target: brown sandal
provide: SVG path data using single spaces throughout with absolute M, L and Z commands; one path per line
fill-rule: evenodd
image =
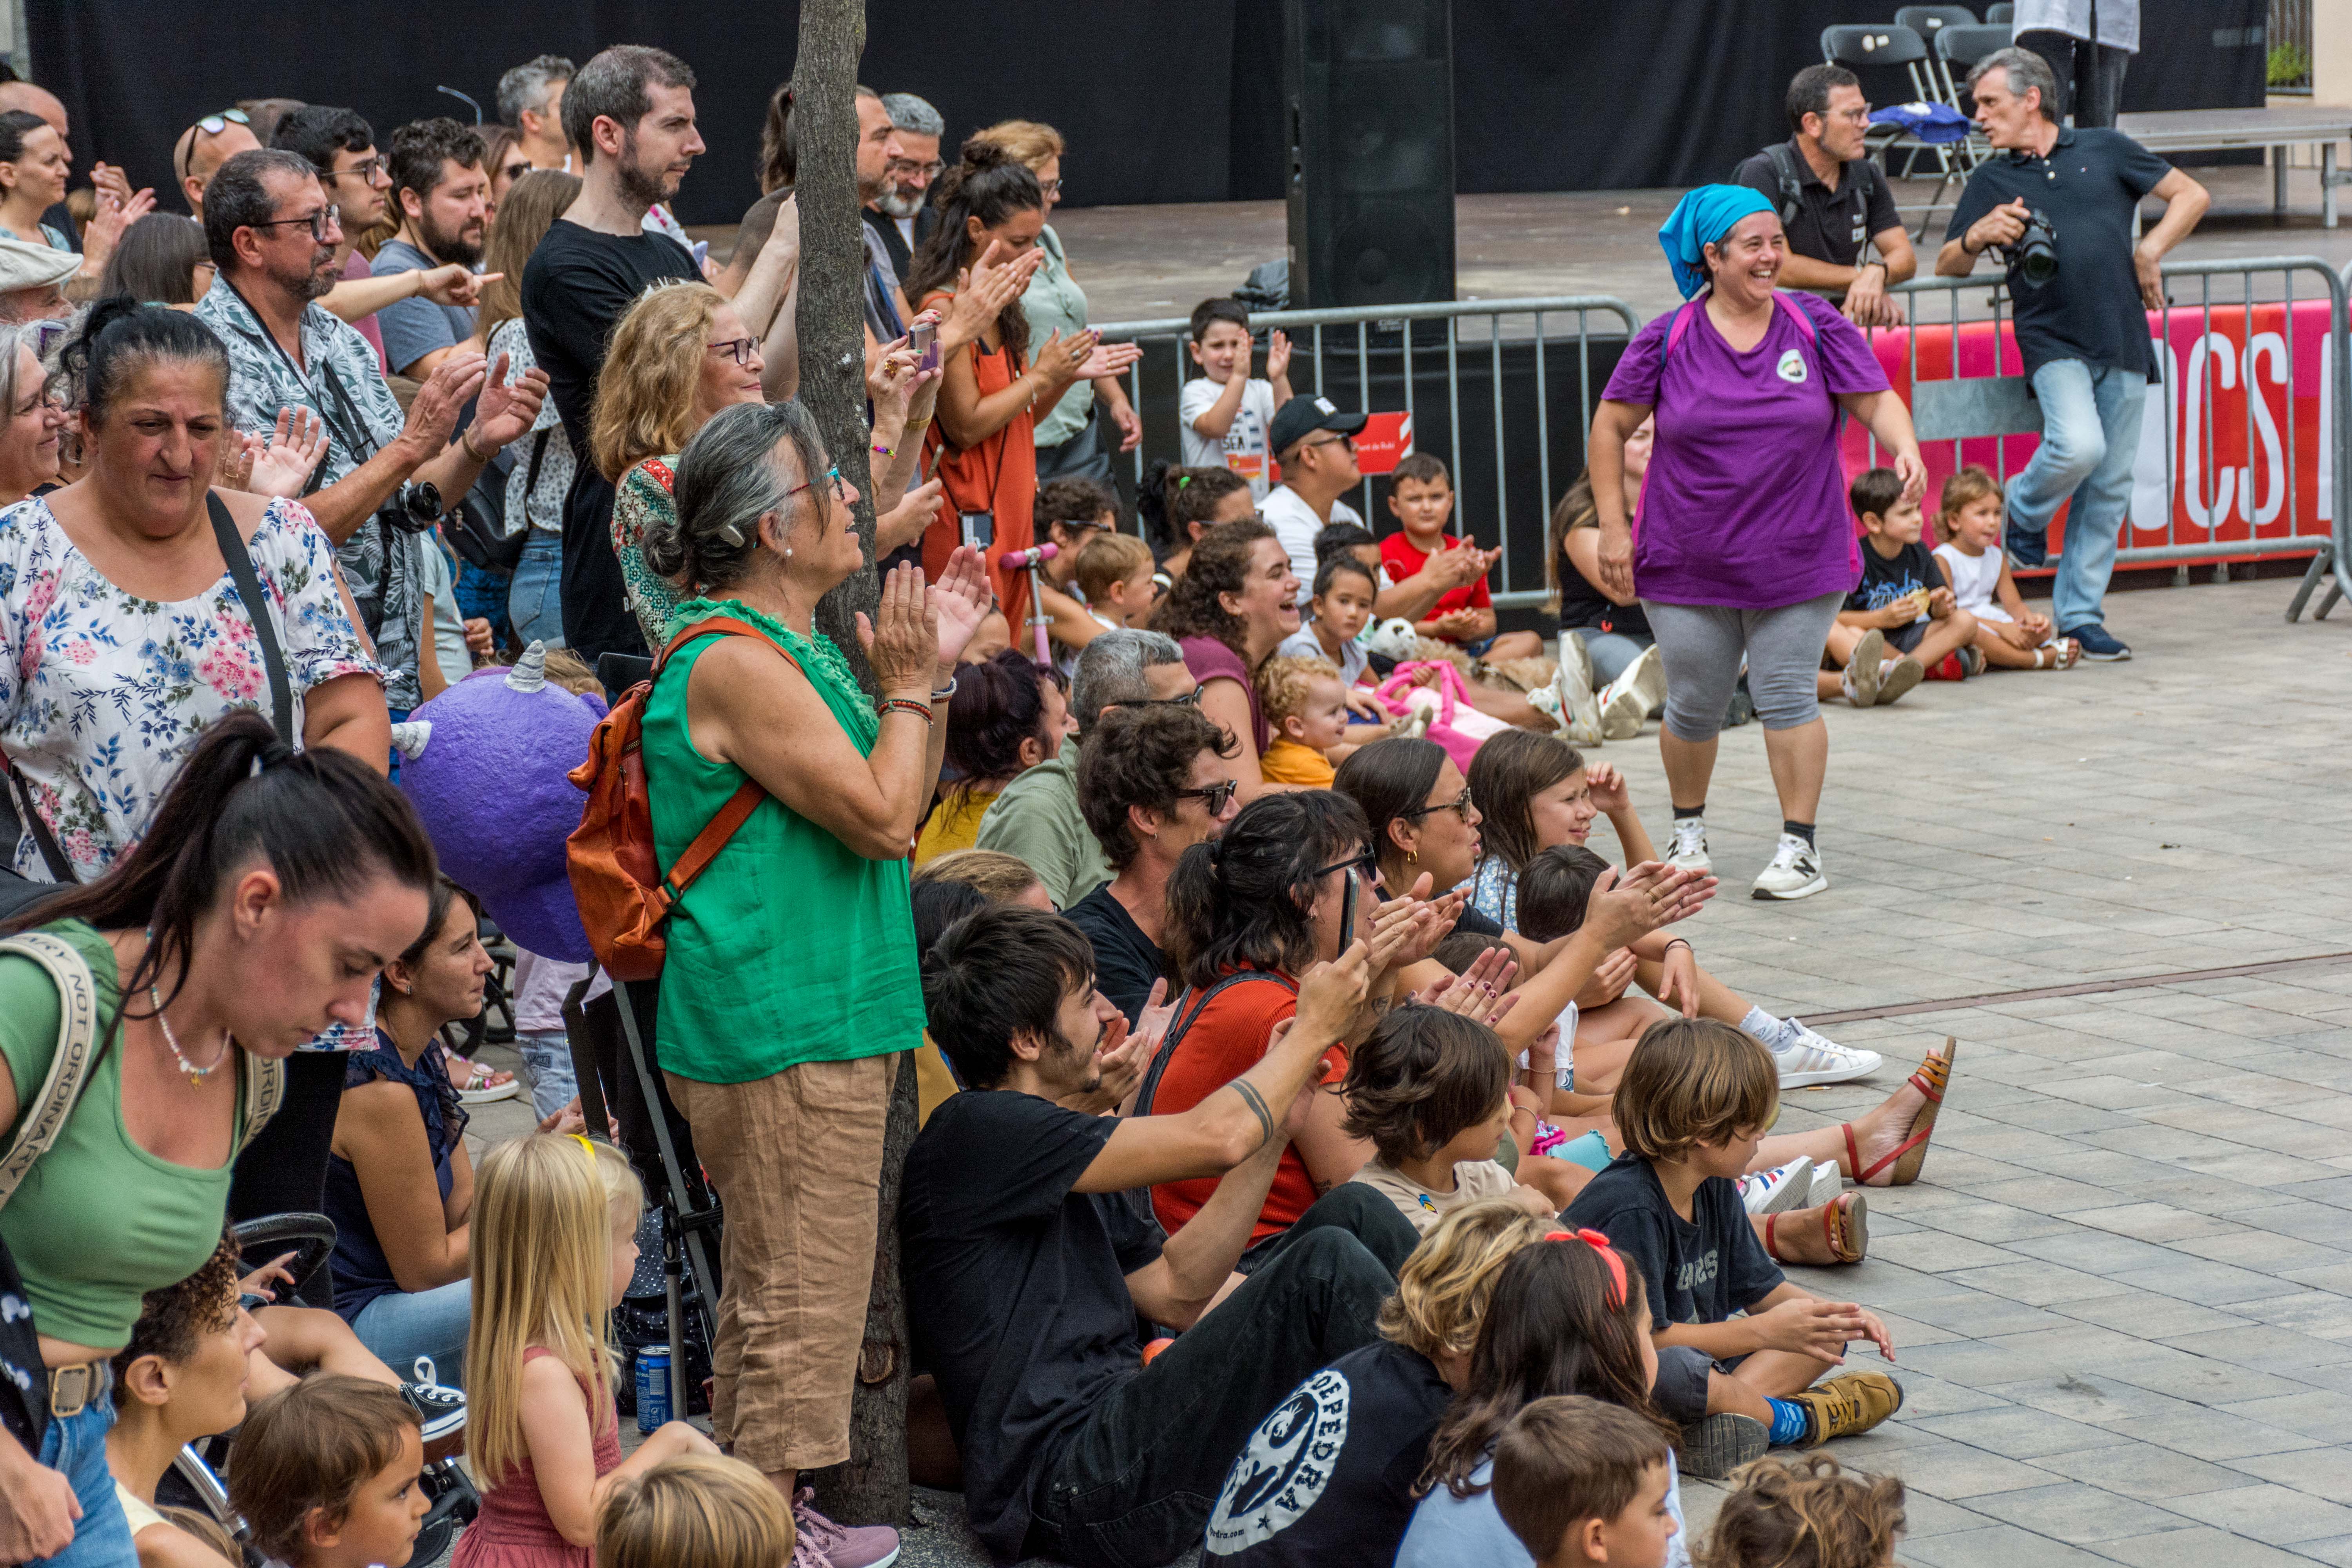
M 1909 1184 L 1916 1180 L 1925 1160 L 1928 1142 L 1948 1086 L 1956 1050 L 1956 1037 L 1948 1037 L 1940 1054 L 1930 1054 L 1908 1080 L 1922 1092 L 1927 1101 L 1914 1119 L 1907 1138 L 1895 1149 L 1865 1169 L 1862 1167 L 1853 1122 L 1841 1126 L 1847 1151 L 1843 1169 L 1859 1186 L 1892 1164 L 1891 1186 Z
M 1860 1190 L 1846 1190 L 1821 1209 L 1823 1236 L 1837 1264 L 1850 1264 L 1862 1261 L 1867 1248 L 1867 1204 Z M 1796 1215 L 1773 1214 L 1765 1216 L 1763 1240 L 1768 1255 L 1777 1262 L 1789 1262 L 1778 1249 L 1776 1233 L 1777 1222 L 1785 1217 L 1794 1222 Z

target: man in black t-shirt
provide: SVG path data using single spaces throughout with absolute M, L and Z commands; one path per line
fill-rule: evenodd
M 1364 1204 L 1345 1184 L 1310 1209 L 1244 1281 L 1234 1273 L 1327 1049 L 1339 1040 L 1369 987 L 1369 953 L 1363 942 L 1304 977 L 1296 1017 L 1249 1071 L 1182 1114 L 1129 1118 L 1085 1113 L 1055 1102 L 1099 1089 L 1101 1053 L 1124 1040 L 1124 1023 L 1096 989 L 1087 942 L 1061 916 L 996 905 L 951 925 L 923 960 L 924 994 L 932 1035 L 966 1088 L 937 1107 L 908 1154 L 900 1217 L 905 1279 L 917 1363 L 935 1375 L 961 1459 L 971 1526 L 1001 1563 L 1034 1553 L 1079 1566 L 1166 1562 L 1197 1542 L 1231 1462 L 1258 1422 L 1316 1370 L 1375 1338 L 1377 1315 L 1416 1238 L 1391 1205 Z M 1221 1174 L 1213 1196 L 1181 1231 L 1164 1238 L 1136 1193 L 1157 1182 Z M 1181 1331 L 1146 1367 L 1138 1319 Z
M 1781 286 L 1815 290 L 1843 300 L 1843 314 L 1864 328 L 1900 326 L 1906 319 L 1900 303 L 1885 290 L 1914 275 L 1916 260 L 1885 179 L 1864 154 L 1870 110 L 1853 73 L 1835 65 L 1807 67 L 1793 78 L 1785 100 L 1792 138 L 1746 159 L 1734 173 L 1734 182 L 1756 190 L 1775 204 L 1790 246 L 1780 277 Z M 1867 247 L 1875 247 L 1877 256 L 1864 259 Z
M 645 653 L 643 637 L 625 599 L 624 578 L 608 532 L 615 487 L 597 470 L 589 451 L 590 425 L 599 375 L 613 329 L 645 289 L 665 279 L 697 280 L 701 277 L 689 254 L 672 239 L 643 230 L 643 218 L 655 203 L 670 199 L 704 143 L 696 127 L 692 70 L 672 54 L 642 46 L 617 46 L 596 54 L 572 79 L 561 100 L 564 125 L 583 169 L 582 192 L 532 254 L 520 282 L 522 312 L 533 355 L 543 372 L 579 466 L 564 510 L 562 597 L 566 642 L 592 664 L 602 652 Z
M 1238 744 L 1194 706 L 1155 704 L 1108 710 L 1098 719 L 1079 762 L 1076 782 L 1079 807 L 1117 875 L 1065 911 L 1093 945 L 1097 986 L 1134 1026 L 1157 981 L 1173 977 L 1158 943 L 1166 924 L 1168 879 L 1187 847 L 1217 837 L 1240 807 L 1228 762 Z
M 1968 77 L 1980 126 L 1998 153 L 1974 170 L 1954 211 L 1936 267 L 1938 276 L 1967 278 L 1987 248 L 2002 247 L 2019 351 L 2044 418 L 2042 442 L 2028 466 L 2007 483 L 2007 547 L 2015 565 L 2038 566 L 2046 559 L 2046 531 L 2058 509 L 2072 500 L 2052 595 L 2057 635 L 2076 640 L 2085 659 L 2110 662 L 2130 658 L 2130 648 L 2105 629 L 2103 603 L 2128 505 L 2148 380 L 2155 371 L 2147 311 L 2163 308 L 2160 260 L 2192 230 L 2210 201 L 2204 187 L 2116 130 L 2063 128 L 2058 119 L 2056 83 L 2042 56 L 2011 47 L 1985 57 Z M 2152 195 L 2167 204 L 2164 216 L 2134 243 L 2133 227 L 2142 198 Z

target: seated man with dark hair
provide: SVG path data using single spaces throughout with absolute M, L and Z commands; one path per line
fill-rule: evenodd
M 1813 290 L 1842 300 L 1843 313 L 1861 328 L 1900 326 L 1906 319 L 1900 302 L 1885 291 L 1913 276 L 1917 262 L 1885 176 L 1865 154 L 1870 109 L 1854 73 L 1832 63 L 1807 66 L 1792 79 L 1784 101 L 1792 136 L 1748 158 L 1735 170 L 1734 180 L 1773 201 L 1788 239 L 1788 252 L 1780 269 L 1780 286 Z
M 1034 1554 L 1089 1566 L 1165 1562 L 1197 1542 L 1233 1458 L 1260 1420 L 1315 1370 L 1374 1338 L 1377 1314 L 1414 1238 L 1392 1206 L 1340 1191 L 1313 1207 L 1244 1282 L 1233 1275 L 1309 1088 L 1367 993 L 1370 954 L 1362 942 L 1305 975 L 1296 1017 L 1249 1071 L 1181 1114 L 1133 1118 L 1082 1115 L 1054 1101 L 1099 1078 L 1101 1052 L 1124 1039 L 1125 1025 L 1097 990 L 1087 939 L 1058 915 L 993 906 L 951 925 L 924 959 L 922 981 L 932 1034 L 966 1088 L 935 1110 L 908 1156 L 900 1218 L 907 1295 L 919 1364 L 934 1373 L 961 1458 L 971 1522 L 1000 1563 Z M 1165 1239 L 1132 1190 L 1198 1175 L 1222 1177 L 1212 1198 L 1182 1230 Z M 1138 1318 L 1182 1331 L 1147 1367 Z

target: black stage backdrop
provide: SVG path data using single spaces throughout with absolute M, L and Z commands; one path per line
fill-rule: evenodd
M 544 50 L 583 61 L 604 43 L 656 43 L 683 56 L 702 78 L 696 98 L 709 148 L 676 203 L 686 223 L 731 223 L 756 194 L 753 157 L 769 91 L 790 73 L 799 22 L 793 1 L 526 0 L 432 14 L 405 0 L 346 0 L 324 8 L 271 0 L 236 8 L 159 5 L 155 0 L 56 0 L 27 7 L 34 74 L 68 105 L 78 159 L 116 162 L 180 211 L 169 186 L 172 141 L 195 118 L 248 97 L 286 96 L 354 106 L 384 134 L 406 119 L 467 110 L 434 89 L 447 84 L 491 104 L 499 71 Z M 882 90 L 916 90 L 940 107 L 954 135 L 1015 115 L 1054 122 L 1070 141 L 1066 198 L 1074 205 L 1265 199 L 1280 196 L 1281 9 L 1270 0 L 990 1 L 983 4 L 871 5 L 864 79 Z M 1738 159 L 1783 133 L 1780 99 L 1790 75 L 1816 59 L 1821 28 L 1894 8 L 1843 0 L 1460 0 L 1454 8 L 1459 189 L 1466 193 L 1658 187 L 1723 178 Z M 2126 78 L 2126 110 L 2252 105 L 2263 102 L 2264 0 L 2143 0 L 2143 52 Z M 1864 85 L 1882 104 L 1913 96 L 1900 71 Z

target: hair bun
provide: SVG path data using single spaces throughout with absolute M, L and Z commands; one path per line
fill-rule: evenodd
M 964 142 L 960 150 L 960 158 L 969 172 L 975 173 L 1006 165 L 1016 162 L 1012 153 L 1002 144 L 982 135 L 976 135 Z

